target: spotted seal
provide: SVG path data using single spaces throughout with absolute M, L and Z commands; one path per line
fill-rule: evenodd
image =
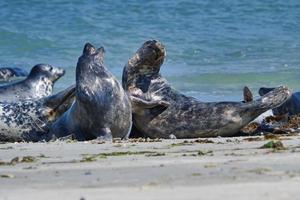
M 15 77 L 24 77 L 28 76 L 28 72 L 20 68 L 15 67 L 13 68 L 7 67 L 4 67 L 0 68 L 0 81 L 2 82 L 6 82 L 10 80 Z
M 84 47 L 81 57 L 79 57 L 76 69 L 76 100 L 69 110 L 52 125 L 50 132 L 50 136 L 55 138 L 64 137 L 68 135 L 73 134 L 78 141 L 87 140 L 99 138 L 104 139 L 111 139 L 112 137 L 125 138 L 127 137 L 130 131 L 132 122 L 130 100 L 120 84 L 104 65 L 104 48 L 102 47 L 97 49 L 91 44 L 87 43 Z
M 136 128 L 145 136 L 150 137 L 169 138 L 171 135 L 180 138 L 212 137 L 219 136 L 233 136 L 238 133 L 241 128 L 246 125 L 262 113 L 269 109 L 280 105 L 289 97 L 290 93 L 289 88 L 281 86 L 259 99 L 248 102 L 201 102 L 195 98 L 186 96 L 173 88 L 159 72 L 165 57 L 165 48 L 159 41 L 152 40 L 144 43 L 141 47 L 128 62 L 125 66 L 123 72 L 122 83 L 123 87 L 130 95 L 141 98 L 148 102 L 157 101 L 149 107 L 133 104 L 133 122 Z
M 63 69 L 46 64 L 36 64 L 31 70 L 27 78 L 21 81 L 16 82 L 11 84 L 1 85 L 0 88 L 0 101 L 16 101 L 24 99 L 35 99 L 44 97 L 49 96 L 52 92 L 54 83 L 62 76 L 63 76 L 65 72 Z
M 50 125 L 69 108 L 74 100 L 75 92 L 75 86 L 72 86 L 54 95 L 39 99 L 34 100 L 34 99 L 23 100 L 12 102 L 0 102 L 0 141 L 3 142 L 30 141 L 36 142 L 37 141 L 46 140 Z
M 272 109 L 273 114 L 276 115 L 295 115 L 300 113 L 300 92 L 294 92 L 288 100 L 281 105 L 277 107 Z M 259 89 L 259 95 L 262 96 L 275 89 L 276 88 L 269 88 L 263 87 Z

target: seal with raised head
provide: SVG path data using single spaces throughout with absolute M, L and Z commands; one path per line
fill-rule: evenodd
M 63 69 L 46 64 L 36 64 L 31 70 L 29 75 L 24 80 L 13 83 L 0 86 L 0 101 L 16 101 L 24 99 L 36 99 L 48 96 L 52 93 L 54 83 L 61 77 L 64 75 L 65 71 Z
M 276 115 L 296 115 L 300 113 L 300 92 L 294 92 L 288 100 L 281 105 L 277 107 L 272 109 L 273 114 Z M 269 88 L 263 87 L 259 89 L 259 95 L 262 96 L 275 89 L 276 88 Z
M 242 127 L 246 125 L 262 113 L 269 109 L 281 105 L 289 96 L 291 91 L 286 87 L 280 87 L 271 92 L 259 99 L 247 102 L 201 102 L 195 98 L 186 96 L 173 88 L 159 72 L 165 56 L 165 48 L 160 42 L 153 40 L 145 42 L 142 46 L 127 63 L 123 71 L 122 83 L 125 90 L 132 96 L 141 98 L 149 102 L 153 102 L 152 106 L 146 106 L 133 103 L 133 122 L 137 130 L 141 132 L 144 136 L 155 138 L 169 138 L 170 136 L 180 138 L 214 137 L 219 136 L 233 136 L 237 134 Z
M 28 76 L 28 72 L 20 68 L 14 67 L 13 68 L 7 67 L 2 67 L 4 68 L 0 68 L 0 81 L 3 82 L 9 81 L 13 78 L 18 77 L 24 77 Z
M 69 108 L 74 100 L 75 94 L 75 86 L 72 86 L 54 95 L 39 99 L 33 99 L 23 100 L 12 102 L 0 102 L 0 141 L 3 142 L 32 141 L 34 142 L 43 140 L 47 140 L 47 134 L 49 130 L 51 124 Z
M 131 107 L 130 100 L 120 84 L 115 77 L 104 65 L 104 48 L 102 47 L 97 49 L 88 42 L 84 47 L 83 53 L 78 60 L 76 71 L 76 100 L 69 110 L 53 124 L 49 136 L 58 138 L 73 134 L 77 140 L 89 140 L 98 138 L 105 139 L 110 139 L 113 137 L 126 138 L 130 132 L 132 122 Z

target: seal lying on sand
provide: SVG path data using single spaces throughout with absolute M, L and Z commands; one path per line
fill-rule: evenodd
M 10 84 L 0 86 L 0 101 L 16 101 L 24 99 L 35 99 L 44 97 L 49 96 L 52 92 L 54 83 L 62 76 L 64 75 L 65 71 L 62 69 L 45 64 L 38 64 L 32 68 L 30 73 L 26 79 L 21 81 Z
M 71 105 L 74 99 L 75 93 L 75 86 L 72 86 L 61 92 L 54 95 L 36 100 L 26 100 L 14 102 L 0 102 L 0 141 L 3 142 L 30 141 L 38 141 L 42 140 L 47 139 L 47 133 L 52 122 L 53 122 L 67 110 Z
M 84 48 L 82 56 L 78 60 L 76 71 L 76 100 L 70 109 L 53 124 L 50 133 L 50 137 L 64 137 L 68 135 L 73 134 L 77 140 L 88 140 L 97 138 L 110 139 L 113 137 L 126 138 L 130 132 L 131 126 L 132 124 L 131 105 L 127 95 L 118 81 L 108 70 L 103 64 L 104 58 L 104 48 L 95 49 L 91 44 L 87 43 Z
M 16 77 L 24 77 L 28 75 L 28 71 L 27 73 L 25 70 L 18 68 L 10 68 L 6 67 L 4 68 L 0 68 L 0 81 L 9 81 L 11 78 Z
M 300 92 L 294 92 L 296 93 L 292 93 L 291 97 L 288 100 L 278 107 L 272 109 L 274 115 L 283 115 L 287 114 L 288 115 L 295 115 L 300 113 Z M 262 96 L 275 89 L 276 88 L 267 88 L 263 87 L 259 89 L 259 95 Z
M 146 136 L 151 137 L 167 138 L 171 135 L 181 138 L 212 137 L 219 136 L 234 136 L 242 127 L 246 125 L 262 113 L 283 103 L 290 96 L 290 91 L 285 87 L 280 87 L 264 96 L 260 99 L 244 103 L 242 102 L 221 102 L 209 103 L 201 102 L 194 98 L 185 96 L 170 86 L 166 79 L 161 76 L 159 72 L 165 56 L 165 48 L 160 42 L 153 40 L 145 43 L 128 62 L 123 71 L 122 83 L 124 88 L 130 95 L 144 99 L 147 101 L 154 101 L 159 102 L 148 107 L 139 106 L 138 104 L 133 104 L 133 122 L 136 128 Z

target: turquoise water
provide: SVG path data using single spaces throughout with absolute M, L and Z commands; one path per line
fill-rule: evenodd
M 75 0 L 71 1 L 57 0 L 48 1 L 20 0 L 1 0 L 0 5 L 0 66 L 24 67 L 29 70 L 36 63 L 47 63 L 63 67 L 67 70 L 67 75 L 57 82 L 56 90 L 64 88 L 74 82 L 75 78 L 74 70 L 77 60 L 81 53 L 84 43 L 88 41 L 98 46 L 103 45 L 106 50 L 106 64 L 120 80 L 124 64 L 144 41 L 150 39 L 158 39 L 166 45 L 167 51 L 167 58 L 162 68 L 162 72 L 172 84 L 181 91 L 206 101 L 233 100 L 241 100 L 243 86 L 248 85 L 255 93 L 260 86 L 288 85 L 295 90 L 300 90 L 300 0 L 272 0 L 260 1 L 256 0 L 206 1 L 161 0 L 157 1 L 99 1 L 93 0 L 81 1 Z

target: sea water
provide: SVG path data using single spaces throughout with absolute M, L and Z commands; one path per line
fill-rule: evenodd
M 106 66 L 121 80 L 123 66 L 133 54 L 147 39 L 159 39 L 167 48 L 167 57 L 160 71 L 175 88 L 188 95 L 196 97 L 204 101 L 242 101 L 242 90 L 245 85 L 249 86 L 256 96 L 259 86 L 270 86 L 287 85 L 296 91 L 300 91 L 300 0 L 294 0 L 224 0 L 219 1 L 205 0 L 201 1 L 183 0 L 134 1 L 88 0 L 84 1 L 74 0 L 70 1 L 62 0 L 41 1 L 37 0 L 0 0 L 0 67 L 20 67 L 28 70 L 37 63 L 46 63 L 65 68 L 67 72 L 65 76 L 58 81 L 55 86 L 56 92 L 75 82 L 75 69 L 78 58 L 81 54 L 84 44 L 89 41 L 97 47 L 104 46 L 106 51 L 105 61 Z

